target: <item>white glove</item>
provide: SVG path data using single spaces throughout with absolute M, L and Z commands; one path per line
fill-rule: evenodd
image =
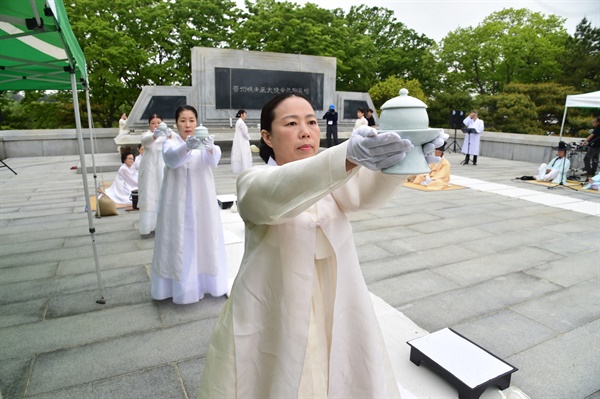
M 443 146 L 445 142 L 449 137 L 449 135 L 445 133 L 441 128 L 439 135 L 433 141 L 423 144 L 422 147 L 427 163 L 430 164 L 439 162 L 441 158 L 433 155 L 436 148 Z
M 164 135 L 164 132 L 158 128 L 156 128 L 153 133 L 154 138 L 156 139 Z
M 371 170 L 378 170 L 392 166 L 403 160 L 408 152 L 414 147 L 409 140 L 403 139 L 396 133 L 392 132 L 388 132 L 377 134 L 376 129 L 364 125 L 353 131 L 348 143 L 346 158 L 353 163 L 363 166 Z
M 171 131 L 171 128 L 167 128 L 165 132 L 166 137 L 170 139 L 174 133 L 172 129 Z
M 204 145 L 205 145 L 207 150 L 209 150 L 209 151 L 214 149 L 214 135 L 209 135 L 209 136 L 203 139 L 202 141 Z
M 197 148 L 200 144 L 200 142 L 201 142 L 199 138 L 194 136 L 188 136 L 186 140 L 186 143 L 188 150 L 192 150 Z

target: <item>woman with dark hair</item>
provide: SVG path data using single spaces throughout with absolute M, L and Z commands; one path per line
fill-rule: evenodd
M 185 105 L 178 108 L 176 112 L 176 123 L 180 135 L 173 134 L 171 139 L 163 142 L 162 153 L 165 167 L 155 239 L 155 244 L 151 277 L 151 294 L 154 299 L 161 300 L 172 297 L 175 304 L 185 304 L 197 302 L 207 293 L 215 297 L 225 295 L 228 288 L 224 238 L 216 194 L 216 190 L 211 169 L 216 168 L 221 156 L 221 149 L 214 144 L 214 138 L 210 136 L 202 141 L 193 135 L 197 124 L 197 110 L 191 106 Z
M 135 161 L 135 157 L 133 153 L 129 151 L 124 151 L 121 155 L 122 164 L 118 171 L 114 181 L 109 188 L 102 192 L 110 198 L 117 204 L 132 204 L 131 195 L 132 190 L 138 190 L 138 171 L 133 166 Z
M 141 145 L 143 146 L 145 153 L 140 162 L 139 173 L 139 191 L 138 206 L 140 210 L 139 231 L 141 235 L 148 235 L 156 229 L 159 206 L 159 197 L 162 185 L 164 164 L 162 156 L 163 141 L 171 139 L 173 132 L 169 129 L 164 132 L 158 129 L 159 125 L 164 119 L 158 114 L 152 114 L 148 120 L 149 124 L 148 131 L 142 134 L 141 139 Z
M 236 115 L 238 119 L 236 123 L 235 132 L 232 146 L 231 157 L 231 166 L 233 174 L 238 174 L 251 167 L 252 167 L 252 154 L 250 148 L 250 136 L 245 121 L 247 114 L 246 110 L 240 109 Z
M 275 97 L 264 106 L 261 115 L 261 155 L 269 165 L 251 168 L 242 173 L 237 180 L 238 211 L 245 224 L 245 252 L 229 298 L 216 323 L 208 349 L 198 398 L 308 398 L 325 397 L 348 398 L 399 398 L 399 391 L 369 294 L 360 269 L 348 214 L 378 207 L 386 203 L 403 183 L 404 176 L 382 174 L 378 170 L 399 163 L 413 146 L 394 133 L 376 134 L 375 130 L 366 126 L 354 131 L 349 140 L 319 153 L 320 132 L 316 115 L 309 101 L 299 94 L 285 93 Z

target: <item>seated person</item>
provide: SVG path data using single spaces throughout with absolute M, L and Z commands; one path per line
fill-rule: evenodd
M 138 190 L 138 171 L 133 167 L 135 160 L 135 156 L 130 152 L 124 152 L 121 156 L 122 165 L 118 171 L 115 180 L 108 189 L 104 191 L 100 190 L 103 195 L 106 195 L 118 204 L 132 204 L 132 200 L 130 198 L 132 190 Z
M 565 184 L 567 180 L 566 175 L 570 168 L 570 161 L 565 156 L 567 147 L 565 142 L 561 141 L 558 146 L 557 156 L 551 160 L 549 164 L 543 163 L 539 167 L 537 176 L 526 176 L 518 177 L 515 179 L 526 180 L 534 180 L 546 182 L 550 182 L 557 184 Z
M 583 187 L 585 189 L 600 191 L 600 173 L 599 173 L 594 176 L 589 178 L 588 180 L 588 184 Z
M 443 157 L 444 153 L 444 146 L 442 146 L 435 149 L 435 156 L 440 158 L 439 162 L 429 164 L 430 170 L 431 170 L 429 174 L 417 175 L 412 175 L 407 177 L 407 181 L 412 183 L 419 184 L 426 186 L 428 190 L 440 190 L 448 186 L 450 178 L 450 169 L 451 167 L 449 161 Z

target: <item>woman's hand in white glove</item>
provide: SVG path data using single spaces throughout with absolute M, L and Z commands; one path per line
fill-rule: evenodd
M 207 150 L 212 151 L 214 148 L 214 135 L 209 135 L 209 136 L 203 139 L 202 141 L 204 145 L 205 145 Z
M 189 151 L 197 148 L 200 145 L 201 141 L 198 137 L 192 136 L 188 136 L 186 140 L 186 145 Z
M 156 139 L 165 134 L 166 133 L 157 127 L 154 131 L 153 134 L 154 138 Z
M 435 149 L 444 145 L 446 140 L 449 138 L 449 135 L 445 133 L 443 129 L 440 129 L 439 135 L 433 141 L 423 144 L 422 147 L 427 163 L 430 164 L 439 162 L 441 158 L 434 155 L 435 153 Z
M 380 170 L 384 168 L 390 167 L 400 162 L 414 146 L 409 140 L 403 139 L 396 133 L 392 132 L 388 132 L 377 134 L 376 130 L 367 126 L 362 126 L 353 131 L 349 140 L 347 151 L 347 160 L 357 165 L 363 166 L 371 170 Z

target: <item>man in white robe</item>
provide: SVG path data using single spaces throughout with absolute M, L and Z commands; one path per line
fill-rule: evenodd
M 483 120 L 479 119 L 477 111 L 473 111 L 463 120 L 463 124 L 469 129 L 474 129 L 477 133 L 466 133 L 461 149 L 462 153 L 466 155 L 464 161 L 460 163 L 467 166 L 470 161 L 470 155 L 473 155 L 473 165 L 477 165 L 477 161 L 480 150 L 480 139 L 484 129 L 484 124 Z

